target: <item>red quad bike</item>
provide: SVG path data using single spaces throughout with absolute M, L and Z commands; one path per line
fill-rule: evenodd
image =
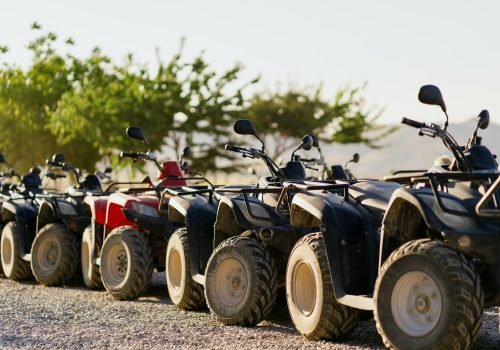
M 140 186 L 119 190 L 108 197 L 94 198 L 90 196 L 85 199 L 92 211 L 92 219 L 82 238 L 82 270 L 85 284 L 90 288 L 98 288 L 102 286 L 117 300 L 133 300 L 140 296 L 149 286 L 154 268 L 162 272 L 165 268 L 165 251 L 169 236 L 177 227 L 167 219 L 167 206 L 170 195 L 165 188 L 182 188 L 187 184 L 186 180 L 208 180 L 201 178 L 183 177 L 183 170 L 187 172 L 186 163 L 181 160 L 191 152 L 187 147 L 180 162 L 174 161 L 166 161 L 160 166 L 151 152 L 122 152 L 121 156 L 146 161 L 154 161 L 160 172 L 156 186 L 147 176 Z M 138 127 L 129 127 L 126 132 L 129 137 L 143 141 L 148 146 L 147 140 L 142 129 Z

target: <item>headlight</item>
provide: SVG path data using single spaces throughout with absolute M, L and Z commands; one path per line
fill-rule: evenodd
M 131 209 L 143 215 L 155 217 L 159 217 L 159 214 L 156 208 L 151 207 L 140 203 L 135 201 L 134 200 L 131 204 Z
M 62 215 L 77 216 L 78 214 L 76 210 L 73 206 L 73 205 L 64 201 L 58 201 L 57 203 L 59 210 Z

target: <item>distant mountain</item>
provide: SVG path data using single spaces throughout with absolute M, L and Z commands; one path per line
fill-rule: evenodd
M 360 154 L 360 162 L 356 164 L 349 163 L 350 170 L 358 177 L 380 177 L 399 169 L 426 169 L 432 166 L 434 159 L 439 156 L 450 153 L 440 140 L 418 135 L 419 130 L 402 124 L 399 129 L 381 142 L 385 146 L 381 149 L 372 149 L 363 145 L 342 145 L 338 144 L 322 145 L 322 149 L 329 164 L 344 164 L 356 152 Z M 500 154 L 500 125 L 491 123 L 487 130 L 479 130 L 478 135 L 483 137 L 482 143 L 488 147 L 494 154 Z M 459 124 L 451 124 L 448 129 L 460 145 L 464 145 L 474 130 L 476 120 L 472 120 Z

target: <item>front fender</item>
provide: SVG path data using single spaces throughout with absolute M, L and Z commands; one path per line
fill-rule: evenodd
M 3 203 L 2 210 L 2 221 L 7 222 L 17 220 L 23 221 L 25 225 L 34 227 L 36 222 L 37 214 L 37 210 L 36 206 L 31 203 L 24 201 L 20 203 L 12 202 L 13 201 L 8 201 Z
M 317 227 L 322 233 L 325 246 L 335 294 L 337 299 L 341 298 L 347 294 L 366 295 L 372 292 L 377 269 L 378 231 L 373 227 L 371 218 L 367 210 L 354 202 L 349 202 L 342 197 L 331 193 L 303 192 L 295 195 L 292 201 L 291 212 L 291 221 L 293 226 L 300 226 Z
M 199 274 L 204 274 L 204 269 L 213 250 L 214 225 L 216 218 L 217 204 L 209 199 L 207 196 L 200 195 L 190 196 L 182 196 L 170 198 L 168 212 L 169 218 L 173 223 L 186 227 L 188 234 L 188 242 L 190 254 L 191 272 L 193 276 Z

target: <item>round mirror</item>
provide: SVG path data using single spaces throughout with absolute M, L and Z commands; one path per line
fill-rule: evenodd
M 478 116 L 477 124 L 480 129 L 485 129 L 488 127 L 489 123 L 489 119 L 490 119 L 488 110 L 482 110 Z
M 302 139 L 302 143 L 301 148 L 307 151 L 311 150 L 313 146 L 313 137 L 309 135 L 305 135 Z

